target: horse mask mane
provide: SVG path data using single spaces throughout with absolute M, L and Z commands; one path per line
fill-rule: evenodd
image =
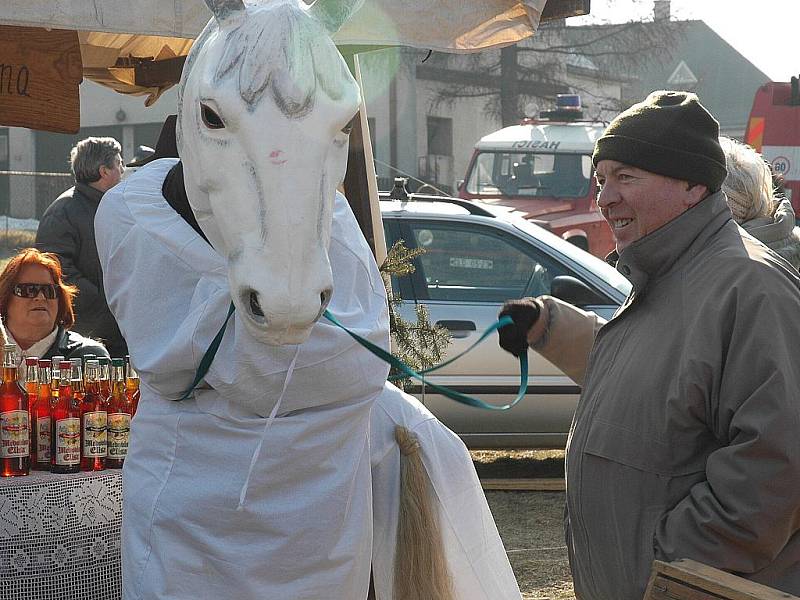
M 195 42 L 185 64 L 178 94 L 177 142 L 185 176 L 186 195 L 198 224 L 213 247 L 228 260 L 231 295 L 241 320 L 254 336 L 269 344 L 295 344 L 304 341 L 331 299 L 333 282 L 327 255 L 335 190 L 344 177 L 349 125 L 361 102 L 358 88 L 330 36 L 357 7 L 353 0 L 319 0 L 309 7 L 299 0 L 277 0 L 246 6 L 239 0 L 205 0 L 215 15 Z

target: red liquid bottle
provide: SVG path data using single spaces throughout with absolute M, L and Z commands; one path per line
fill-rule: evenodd
M 100 382 L 99 380 L 100 393 L 103 398 L 107 400 L 110 398 L 111 394 L 110 369 L 111 359 L 106 357 L 101 357 L 98 359 L 100 368 Z
M 81 422 L 80 405 L 74 396 L 72 385 L 75 376 L 80 377 L 80 367 L 74 365 L 69 361 L 61 361 L 59 365 L 60 378 L 57 402 L 52 410 L 51 472 L 58 473 L 75 473 L 80 471 L 80 461 L 81 457 L 80 438 Z
M 135 416 L 140 396 L 139 382 L 140 383 L 138 374 L 134 368 L 130 361 L 129 356 L 126 356 L 126 395 L 130 404 L 132 416 Z
M 54 407 L 58 399 L 61 375 L 60 377 L 60 363 L 64 361 L 64 356 L 56 355 L 51 358 L 51 409 Z M 67 372 L 65 377 L 69 379 L 69 372 Z
M 50 367 L 52 362 L 48 359 L 39 359 L 37 367 L 37 376 L 38 384 L 36 396 L 29 396 L 31 404 L 32 448 L 31 469 L 36 470 L 42 470 L 49 471 L 51 466 L 51 389 L 50 385 L 51 379 Z
M 128 450 L 132 412 L 130 402 L 126 394 L 125 369 L 124 360 L 120 358 L 113 358 L 112 363 L 112 392 L 108 404 L 108 455 L 106 461 L 106 468 L 122 468 Z
M 17 380 L 17 364 L 18 350 L 16 344 L 4 344 L 3 349 L 3 380 L 0 386 L 0 476 L 7 477 L 28 475 L 30 467 L 30 416 L 28 398 L 27 394 Z
M 107 451 L 107 400 L 101 396 L 99 385 L 100 370 L 99 361 L 90 358 L 86 361 L 85 384 L 85 394 L 81 403 L 82 426 L 81 433 L 81 444 L 82 450 L 81 471 L 95 471 L 104 470 Z
M 35 430 L 35 422 L 33 416 L 33 412 L 37 397 L 38 391 L 38 357 L 25 357 L 21 366 L 22 370 L 18 371 L 18 375 L 21 373 L 24 379 L 24 387 L 29 403 L 29 446 L 31 469 L 36 459 Z

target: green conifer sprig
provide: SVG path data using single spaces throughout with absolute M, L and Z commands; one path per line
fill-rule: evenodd
M 426 252 L 424 248 L 410 249 L 406 247 L 402 238 L 392 246 L 380 268 L 388 299 L 391 336 L 395 355 L 417 371 L 433 366 L 443 360 L 450 342 L 450 335 L 448 329 L 430 323 L 428 309 L 422 304 L 416 303 L 415 308 L 416 323 L 406 320 L 399 314 L 399 306 L 402 300 L 392 289 L 391 278 L 410 275 L 415 269 L 413 263 L 414 258 Z M 396 382 L 401 388 L 408 378 Z M 393 368 L 389 375 L 393 375 L 397 372 Z

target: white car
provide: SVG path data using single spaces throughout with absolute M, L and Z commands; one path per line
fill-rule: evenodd
M 414 321 L 414 303 L 426 304 L 432 321 L 445 327 L 451 332 L 450 356 L 461 351 L 474 342 L 496 319 L 504 300 L 548 293 L 609 319 L 631 291 L 631 283 L 608 264 L 525 219 L 515 217 L 508 211 L 460 199 L 412 195 L 408 201 L 381 199 L 381 210 L 388 247 L 401 238 L 409 248 L 422 247 L 427 251 L 415 260 L 416 273 L 393 280 L 393 288 L 403 300 L 401 314 Z M 422 400 L 431 411 L 473 448 L 564 448 L 580 390 L 579 386 L 536 352 L 529 351 L 528 396 L 508 411 L 488 411 L 459 404 L 414 382 L 405 388 Z M 510 403 L 519 390 L 519 361 L 499 347 L 495 334 L 461 359 L 430 376 L 430 380 L 497 405 Z

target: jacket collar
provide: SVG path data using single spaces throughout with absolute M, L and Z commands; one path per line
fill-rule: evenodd
M 733 220 L 723 192 L 717 191 L 654 232 L 632 243 L 618 255 L 615 251 L 606 259 L 613 264 L 616 259 L 616 269 L 631 281 L 635 292 L 639 292 L 644 289 L 649 281 L 667 274 L 682 257 L 694 254 L 694 249 L 702 248 L 713 233 L 717 231 L 727 222 Z
M 94 204 L 98 205 L 104 193 L 85 183 L 77 182 L 74 188 L 78 191 Z

